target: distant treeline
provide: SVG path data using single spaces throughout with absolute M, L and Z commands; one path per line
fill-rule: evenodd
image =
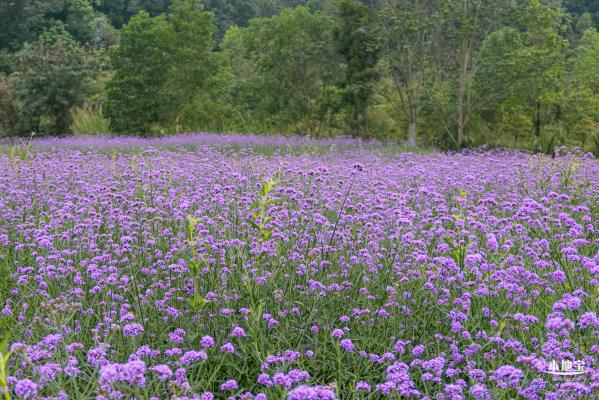
M 598 1 L 520 0 L 308 0 L 26 0 L 18 1 L 0 0 L 0 135 L 117 133 L 121 134 L 158 135 L 187 131 L 274 133 L 296 133 L 323 136 L 346 134 L 396 140 L 410 144 L 454 148 L 484 144 L 549 152 L 562 143 L 599 153 L 599 5 Z

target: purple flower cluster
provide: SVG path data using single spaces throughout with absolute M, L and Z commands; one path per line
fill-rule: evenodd
M 145 376 L 146 372 L 146 366 L 144 362 L 140 360 L 135 360 L 124 364 L 107 364 L 101 367 L 99 373 L 99 384 L 103 387 L 109 387 L 118 382 L 122 382 L 141 387 L 145 385 L 146 380 Z
M 333 400 L 337 399 L 336 394 L 328 388 L 319 386 L 312 387 L 303 385 L 305 386 L 300 386 L 289 392 L 287 398 L 289 400 Z
M 297 138 L 197 134 L 163 138 L 80 138 L 39 140 L 27 161 L 0 155 L 0 269 L 5 274 L 0 289 L 0 328 L 10 327 L 11 338 L 5 376 L 10 395 L 19 399 L 75 399 L 81 396 L 99 399 L 292 399 L 379 398 L 466 399 L 520 398 L 528 400 L 594 398 L 599 390 L 598 344 L 599 326 L 599 163 L 590 155 L 571 153 L 550 157 L 503 151 L 454 153 L 392 154 L 379 143 L 342 138 L 319 141 Z M 553 374 L 556 366 L 577 372 L 566 377 Z
M 16 382 L 14 389 L 15 395 L 16 393 L 17 398 L 25 400 L 28 399 L 35 399 L 37 392 L 37 386 L 34 382 L 29 379 L 24 379 Z

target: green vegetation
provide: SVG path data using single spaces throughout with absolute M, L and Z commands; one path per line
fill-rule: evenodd
M 485 1 L 443 0 L 427 1 L 389 0 L 369 1 L 347 0 L 135 0 L 25 0 L 0 2 L 0 135 L 117 133 L 122 134 L 159 135 L 187 131 L 294 133 L 322 136 L 345 134 L 394 140 L 411 146 L 422 145 L 453 149 L 483 144 L 549 152 L 562 143 L 599 153 L 599 8 L 594 1 L 491 0 Z
M 297 133 L 305 132 L 318 134 L 322 133 L 323 125 L 332 126 L 333 109 L 335 100 L 335 82 L 339 73 L 338 65 L 332 44 L 332 31 L 335 21 L 330 17 L 320 13 L 311 13 L 307 8 L 300 8 L 284 10 L 281 15 L 266 19 L 258 19 L 252 20 L 249 27 L 229 29 L 224 39 L 223 47 L 230 60 L 236 83 L 232 88 L 235 100 L 234 106 L 242 113 L 242 117 L 249 122 L 250 130 L 269 131 L 285 131 Z
M 17 121 L 24 132 L 36 131 L 67 132 L 71 123 L 71 109 L 84 103 L 86 95 L 90 93 L 90 87 L 87 79 L 95 73 L 95 59 L 76 43 L 60 25 L 44 33 L 32 44 L 25 44 L 22 50 L 17 53 L 17 65 L 15 69 L 15 76 L 18 80 L 14 96 L 19 100 Z

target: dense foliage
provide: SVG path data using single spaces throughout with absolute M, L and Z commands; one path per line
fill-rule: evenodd
M 200 400 L 443 399 L 447 400 L 590 399 L 599 391 L 598 347 L 599 229 L 599 165 L 591 155 L 559 154 L 555 157 L 507 152 L 393 153 L 385 146 L 343 138 L 324 142 L 280 137 L 217 136 L 208 134 L 155 139 L 94 137 L 38 140 L 29 148 L 0 155 L 0 334 L 10 340 L 0 352 L 0 387 L 8 387 L 5 398 L 20 400 Z M 567 361 L 573 376 L 551 376 L 553 362 L 562 369 Z
M 599 90 L 597 64 L 599 9 L 597 1 L 553 0 L 393 0 L 203 0 L 1 0 L 0 9 L 0 133 L 4 135 L 85 133 L 104 132 L 153 135 L 187 131 L 226 131 L 299 133 L 317 136 L 348 134 L 404 141 L 409 144 L 457 148 L 485 143 L 548 152 L 563 143 L 599 153 Z M 58 35 L 64 48 L 62 66 L 50 60 L 58 45 L 46 38 Z M 22 70 L 25 56 L 35 68 L 48 61 L 48 71 Z M 37 84 L 53 87 L 52 93 L 40 93 L 30 86 Z M 32 73 L 42 75 L 36 82 L 29 82 Z

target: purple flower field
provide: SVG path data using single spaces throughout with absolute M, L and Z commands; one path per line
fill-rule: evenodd
M 0 361 L 0 395 L 4 399 L 293 399 L 593 399 L 599 392 L 599 163 L 590 155 L 563 153 L 555 158 L 511 152 L 390 153 L 380 144 L 346 140 L 309 143 L 310 151 L 277 151 L 274 147 L 307 145 L 296 139 L 230 136 L 212 137 L 206 134 L 161 140 L 123 139 L 108 145 L 76 138 L 36 143 L 26 158 L 0 152 L 0 334 L 6 340 Z

